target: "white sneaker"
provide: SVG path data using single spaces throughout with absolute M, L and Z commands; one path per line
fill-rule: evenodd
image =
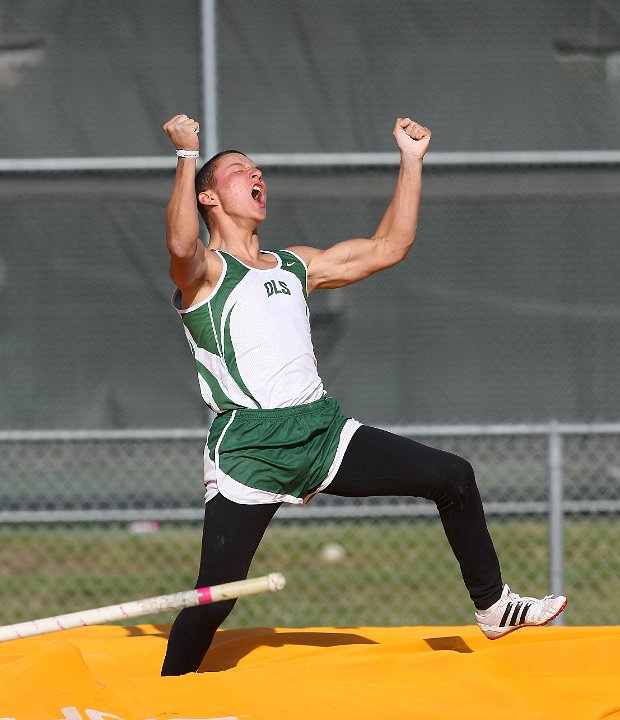
M 542 599 L 523 597 L 511 592 L 509 586 L 505 585 L 500 599 L 493 605 L 483 612 L 479 611 L 475 612 L 477 622 L 483 633 L 491 640 L 496 639 L 520 628 L 530 625 L 536 626 L 545 625 L 559 615 L 564 609 L 567 603 L 567 598 L 563 596 L 547 596 Z

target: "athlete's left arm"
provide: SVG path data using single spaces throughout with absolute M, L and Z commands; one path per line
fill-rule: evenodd
M 422 162 L 430 142 L 431 131 L 408 118 L 397 118 L 393 133 L 400 152 L 400 167 L 394 194 L 375 232 L 372 237 L 346 240 L 323 250 L 306 246 L 289 248 L 301 257 L 308 267 L 308 290 L 340 287 L 356 282 L 384 269 L 392 266 L 404 259 L 413 243 L 417 228 L 421 190 Z

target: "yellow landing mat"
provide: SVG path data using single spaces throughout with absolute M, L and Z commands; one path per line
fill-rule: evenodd
M 139 720 L 235 718 L 239 720 L 374 720 L 431 719 L 470 720 L 515 718 L 519 720 L 620 720 L 620 627 L 552 627 L 524 629 L 496 641 L 488 641 L 476 627 L 375 627 L 280 629 L 265 628 L 219 631 L 200 673 L 179 677 L 160 678 L 159 674 L 169 626 L 142 625 L 133 627 L 97 626 L 0 643 L 0 720 Z

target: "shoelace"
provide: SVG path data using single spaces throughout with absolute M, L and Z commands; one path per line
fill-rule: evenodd
M 508 596 L 507 600 L 509 599 L 513 601 L 522 601 L 534 603 L 538 603 L 543 602 L 546 600 L 554 599 L 557 597 L 553 595 L 547 595 L 541 599 L 537 598 L 520 596 L 520 595 L 511 592 Z

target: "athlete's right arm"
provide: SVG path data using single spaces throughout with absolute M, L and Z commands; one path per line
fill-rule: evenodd
M 166 240 L 171 259 L 170 264 L 170 274 L 173 281 L 183 292 L 197 291 L 206 278 L 208 253 L 200 237 L 199 223 L 194 184 L 196 169 L 196 159 L 179 157 L 172 191 L 168 202 L 166 214 Z M 185 115 L 176 115 L 164 124 L 163 129 L 177 149 L 199 150 L 198 138 L 199 124 Z

